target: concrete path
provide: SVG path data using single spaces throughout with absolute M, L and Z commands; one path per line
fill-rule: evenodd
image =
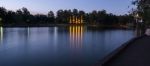
M 132 44 L 130 44 L 123 50 L 112 59 L 105 63 L 103 66 L 150 66 L 150 37 L 146 36 L 144 37 L 143 37 L 134 41 Z

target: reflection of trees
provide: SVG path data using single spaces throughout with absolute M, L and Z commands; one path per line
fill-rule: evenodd
M 70 35 L 69 33 L 70 37 L 70 46 L 74 48 L 81 48 L 82 47 L 83 35 L 83 26 L 71 26 L 69 27 L 69 31 Z
M 54 27 L 54 32 L 53 30 L 54 34 L 53 32 L 54 38 L 53 36 L 54 40 L 54 44 L 56 45 L 57 44 L 58 36 L 58 31 L 57 33 L 58 29 L 57 27 Z

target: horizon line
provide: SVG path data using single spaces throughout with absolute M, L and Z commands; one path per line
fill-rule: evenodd
M 46 15 L 47 15 L 49 11 L 53 11 L 54 14 L 56 14 L 58 10 L 71 10 L 72 12 L 73 9 L 77 9 L 79 11 L 84 11 L 86 13 L 92 13 L 94 11 L 101 11 L 105 10 L 107 14 L 120 15 L 128 15 L 130 13 L 120 14 L 119 13 L 117 14 L 110 12 L 109 13 L 106 9 L 96 10 L 92 10 L 88 12 L 86 10 L 74 8 L 70 9 L 63 9 L 61 8 L 57 10 L 50 10 L 44 13 L 43 11 L 43 13 L 41 12 L 31 10 L 26 7 L 22 7 L 17 9 L 9 9 L 3 6 L 0 6 L 1 7 L 2 7 L 9 11 L 14 11 L 15 12 L 20 9 L 25 8 L 27 8 L 29 12 L 33 15 L 41 14 Z

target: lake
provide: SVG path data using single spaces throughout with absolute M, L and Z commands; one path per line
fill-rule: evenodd
M 124 43 L 135 37 L 135 35 L 134 30 L 113 29 L 100 29 L 92 27 L 80 26 L 68 26 L 66 27 L 41 27 L 35 28 L 37 27 L 27 28 L 0 28 L 0 66 L 11 66 L 20 66 L 18 65 L 25 66 L 91 66 L 93 65 L 102 59 L 106 56 L 111 52 L 120 46 Z

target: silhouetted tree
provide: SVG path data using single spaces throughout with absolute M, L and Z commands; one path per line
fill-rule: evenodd
M 150 0 L 136 0 L 132 3 L 137 6 L 137 10 L 136 11 L 143 20 L 145 24 L 146 25 L 150 25 Z
M 49 11 L 48 14 L 48 23 L 54 23 L 55 21 L 55 17 L 53 11 Z
M 77 16 L 78 14 L 78 10 L 77 9 L 73 9 L 73 15 Z
M 0 18 L 2 19 L 1 23 L 2 23 L 6 22 L 7 18 L 6 19 L 7 11 L 4 7 L 0 7 Z
M 1 7 L 0 8 L 0 18 L 2 18 L 2 21 L 3 25 L 12 25 L 17 26 L 17 25 L 21 26 L 25 25 L 28 26 L 32 25 L 31 26 L 45 25 L 54 24 L 69 24 L 70 18 L 71 17 L 73 16 L 80 17 L 82 16 L 85 24 L 89 24 L 92 25 L 90 24 L 101 25 L 125 25 L 129 23 L 132 23 L 133 19 L 133 16 L 129 14 L 130 15 L 119 15 L 119 16 L 109 13 L 108 14 L 105 10 L 97 11 L 95 10 L 89 13 L 83 12 L 85 11 L 75 9 L 71 10 L 62 10 L 62 9 L 57 11 L 55 16 L 54 11 L 49 11 L 47 15 L 41 14 L 32 15 L 28 9 L 24 7 L 22 9 L 18 9 L 18 10 L 14 12 L 15 11 L 6 10 L 5 8 Z M 145 16 L 145 18 L 149 18 L 147 17 Z
M 64 22 L 63 17 L 63 10 L 58 10 L 57 13 L 56 22 L 59 23 L 63 23 Z
M 23 7 L 22 9 L 23 15 L 23 20 L 25 23 L 23 24 L 29 24 L 30 20 L 30 13 L 27 8 Z
M 16 13 L 12 11 L 8 11 L 6 16 L 7 20 L 6 20 L 5 24 L 15 24 L 16 20 Z

